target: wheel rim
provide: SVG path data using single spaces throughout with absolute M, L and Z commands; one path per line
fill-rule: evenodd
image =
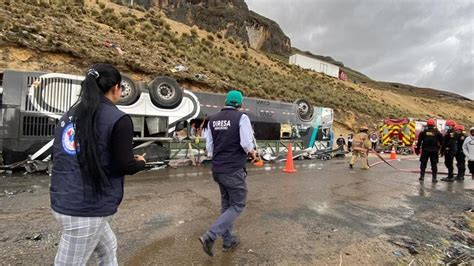
M 122 81 L 121 84 L 121 98 L 123 99 L 129 97 L 131 95 L 132 89 L 129 83 L 127 82 Z
M 303 116 L 304 115 L 308 112 L 309 108 L 307 104 L 303 102 L 304 103 L 300 103 L 299 106 L 300 112 Z
M 176 92 L 175 91 L 170 85 L 166 83 L 163 83 L 158 86 L 158 95 L 162 98 L 166 100 L 172 99 L 175 95 Z

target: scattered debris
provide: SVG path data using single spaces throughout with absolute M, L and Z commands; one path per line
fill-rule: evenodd
M 400 257 L 404 255 L 402 253 L 398 251 L 394 251 L 393 254 L 398 257 Z
M 169 70 L 174 73 L 179 72 L 184 72 L 188 70 L 189 69 L 185 66 L 181 64 L 178 64 L 180 65 L 176 65 L 173 69 Z
M 36 233 L 38 234 L 34 234 L 33 236 L 27 236 L 26 239 L 36 241 L 38 241 L 42 239 L 42 234 L 40 233 Z
M 414 246 L 411 246 L 407 247 L 407 248 L 410 254 L 414 255 L 419 254 L 419 253 Z
M 121 55 L 125 54 L 124 53 L 124 52 L 118 45 L 107 40 L 105 40 L 103 44 L 104 44 L 105 47 L 117 49 L 115 50 Z
M 178 225 L 184 224 L 185 223 L 184 220 L 180 220 L 179 222 L 178 220 Z
M 455 243 L 449 247 L 446 251 L 445 257 L 443 258 L 443 262 L 448 265 L 455 265 L 467 263 L 468 264 L 474 260 L 474 255 L 472 250 L 473 249 L 466 246 L 458 244 L 459 243 Z
M 405 236 L 397 236 L 388 240 L 387 241 L 397 246 L 404 248 L 406 248 L 411 255 L 414 255 L 419 254 L 418 250 L 415 248 L 420 246 L 420 243 L 417 241 L 412 239 L 412 238 Z
M 204 74 L 199 73 L 194 76 L 195 78 L 195 79 L 199 80 L 203 80 L 207 78 Z
M 12 196 L 18 193 L 20 191 L 14 191 L 4 190 L 5 195 L 8 196 Z
M 193 163 L 191 159 L 178 159 L 174 160 L 170 160 L 169 165 L 169 166 L 173 168 L 177 168 L 179 166 L 188 166 L 193 164 L 191 163 Z

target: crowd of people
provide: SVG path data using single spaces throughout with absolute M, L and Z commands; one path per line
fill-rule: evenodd
M 438 170 L 437 165 L 440 157 L 444 157 L 444 163 L 448 171 L 446 178 L 440 180 L 449 182 L 457 180 L 464 180 L 466 169 L 466 157 L 468 166 L 472 179 L 474 179 L 474 127 L 470 128 L 468 136 L 463 125 L 457 124 L 451 120 L 446 121 L 445 131 L 444 135 L 437 129 L 435 119 L 428 119 L 426 123 L 426 128 L 419 134 L 415 150 L 415 154 L 420 156 L 420 181 L 424 180 L 427 164 L 429 160 L 431 164 L 432 181 L 437 183 L 437 178 Z M 358 133 L 354 136 L 351 132 L 348 136 L 346 140 L 341 134 L 336 141 L 340 151 L 345 151 L 347 146 L 347 152 L 353 152 L 348 167 L 353 168 L 356 158 L 361 157 L 362 169 L 369 169 L 367 162 L 367 155 L 370 150 L 376 152 L 378 148 L 379 142 L 378 134 L 374 131 L 369 137 L 367 126 L 361 126 Z M 454 160 L 456 160 L 457 174 L 454 173 Z
M 440 180 L 451 182 L 457 180 L 464 180 L 466 166 L 466 157 L 468 161 L 468 167 L 471 174 L 471 178 L 474 179 L 474 127 L 470 128 L 469 136 L 466 134 L 464 125 L 458 125 L 452 120 L 447 121 L 444 135 L 438 130 L 434 119 L 429 119 L 425 130 L 420 133 L 418 138 L 417 145 L 415 149 L 415 153 L 420 156 L 420 181 L 424 180 L 428 159 L 431 164 L 432 182 L 436 183 L 438 170 L 437 165 L 439 160 L 439 156 L 444 157 L 444 163 L 448 171 L 447 177 Z M 454 174 L 454 158 L 456 161 L 457 175 Z

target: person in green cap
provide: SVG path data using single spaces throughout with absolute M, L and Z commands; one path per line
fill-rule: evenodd
M 244 209 L 246 204 L 247 189 L 246 180 L 247 173 L 245 168 L 248 156 L 249 154 L 256 161 L 256 152 L 254 148 L 252 127 L 248 116 L 237 109 L 242 108 L 243 97 L 242 93 L 236 90 L 232 90 L 227 94 L 225 106 L 220 112 L 214 115 L 209 119 L 208 128 L 208 133 L 206 137 L 206 146 L 208 157 L 212 158 L 212 166 L 213 178 L 219 186 L 221 197 L 221 214 L 215 222 L 206 233 L 199 238 L 205 252 L 211 257 L 214 255 L 213 246 L 216 239 L 220 236 L 223 238 L 223 252 L 231 250 L 241 242 L 238 238 L 232 231 L 234 222 Z

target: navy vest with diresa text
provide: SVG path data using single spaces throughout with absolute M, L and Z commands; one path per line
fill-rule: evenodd
M 240 141 L 240 128 L 239 124 L 243 113 L 233 108 L 228 108 L 226 107 L 218 113 L 210 118 L 209 125 L 213 140 L 213 146 L 212 171 L 219 173 L 231 173 L 244 168 L 247 160 L 247 154 L 241 146 Z
M 77 148 L 74 136 L 74 127 L 68 112 L 61 118 L 57 126 L 55 136 L 53 150 L 53 163 L 50 192 L 51 207 L 55 211 L 59 213 L 72 216 L 89 217 L 102 217 L 114 214 L 122 200 L 123 196 L 123 187 L 124 177 L 115 173 L 112 158 L 110 143 L 113 128 L 116 122 L 122 117 L 126 115 L 104 97 L 97 111 L 96 123 L 98 135 L 96 141 L 100 162 L 108 178 L 109 184 L 104 186 L 102 196 L 94 196 L 91 186 L 83 183 L 81 172 L 76 154 Z

